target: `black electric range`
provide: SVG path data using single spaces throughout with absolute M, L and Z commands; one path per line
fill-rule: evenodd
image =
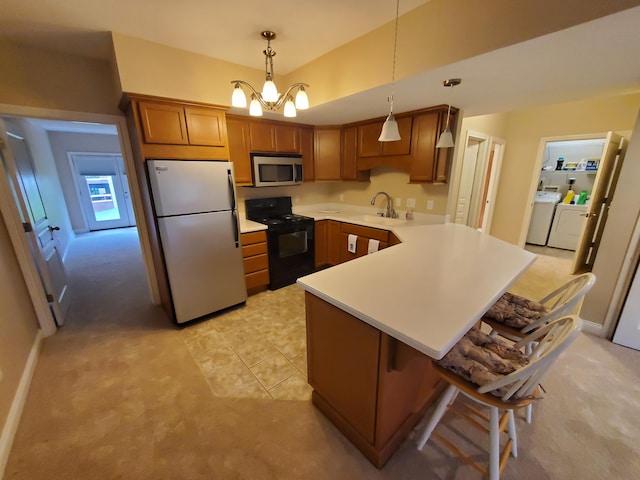
M 246 214 L 247 219 L 267 225 L 268 256 L 270 281 L 269 288 L 273 290 L 292 284 L 300 277 L 313 272 L 315 268 L 315 240 L 314 227 L 315 223 L 314 218 L 293 214 L 291 197 L 272 197 L 268 198 L 245 200 Z

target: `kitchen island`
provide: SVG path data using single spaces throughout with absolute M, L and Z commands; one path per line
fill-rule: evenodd
M 440 392 L 438 377 L 432 373 L 431 359 L 440 359 L 481 317 L 486 311 L 536 258 L 532 253 L 461 225 L 443 224 L 439 225 L 398 227 L 392 230 L 404 243 L 298 279 L 298 283 L 306 292 L 308 378 L 313 390 L 313 402 L 365 455 L 377 467 L 383 466 Z

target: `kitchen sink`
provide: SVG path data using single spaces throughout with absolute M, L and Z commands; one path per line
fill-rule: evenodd
M 375 215 L 363 214 L 359 215 L 355 215 L 351 218 L 356 221 L 360 221 L 368 223 L 389 226 L 401 225 L 407 222 L 405 219 L 383 217 Z

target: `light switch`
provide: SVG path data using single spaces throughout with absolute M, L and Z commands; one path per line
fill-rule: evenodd
M 341 194 L 339 194 L 339 199 L 340 201 L 344 201 L 344 196 L 341 192 Z
M 400 197 L 396 197 L 395 200 L 395 206 L 397 207 L 401 207 L 402 205 L 402 199 Z
M 411 208 L 415 208 L 416 204 L 416 200 L 413 198 L 408 198 L 407 201 L 407 207 Z
M 434 204 L 433 200 L 427 200 L 427 210 L 432 210 L 434 206 Z

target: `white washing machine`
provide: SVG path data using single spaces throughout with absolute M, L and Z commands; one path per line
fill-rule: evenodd
M 526 240 L 526 243 L 545 246 L 547 244 L 547 240 L 552 223 L 555 208 L 561 198 L 561 192 L 553 192 L 543 191 L 541 192 L 536 192 L 531 219 Z
M 586 219 L 585 214 L 588 208 L 588 205 L 578 205 L 561 203 L 557 205 L 553 223 L 551 229 L 548 240 L 548 246 L 551 247 L 566 249 L 575 251 Z

